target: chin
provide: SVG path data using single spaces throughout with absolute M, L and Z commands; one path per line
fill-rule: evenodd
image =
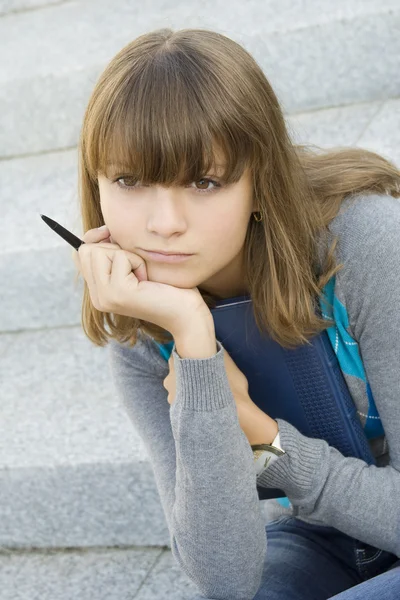
M 190 278 L 181 273 L 180 274 L 176 273 L 175 275 L 172 269 L 168 275 L 164 273 L 161 275 L 158 271 L 157 267 L 151 267 L 147 266 L 147 271 L 148 279 L 154 282 L 161 283 L 184 289 L 191 289 L 199 285 L 198 281 L 194 280 L 191 276 Z

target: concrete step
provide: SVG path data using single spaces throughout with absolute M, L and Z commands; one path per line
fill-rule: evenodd
M 279 2 L 251 0 L 246 3 L 235 1 L 228 4 L 223 0 L 206 0 L 200 4 L 196 2 L 156 0 L 149 4 L 134 3 L 129 0 L 72 2 L 40 2 L 19 0 L 9 13 L 5 7 L 0 22 L 0 36 L 3 48 L 0 71 L 0 157 L 11 157 L 76 146 L 85 105 L 98 77 L 111 58 L 125 45 L 143 33 L 163 27 L 211 29 L 227 35 L 245 46 L 260 64 L 288 113 L 360 102 L 382 100 L 400 95 L 399 59 L 400 53 L 400 8 L 398 0 L 337 0 L 333 4 L 320 0 L 284 0 Z
M 0 548 L 66 548 L 104 546 L 169 546 L 169 534 L 146 449 L 119 401 L 111 377 L 107 349 L 93 346 L 78 326 L 0 335 L 0 396 L 2 400 L 0 422 Z M 262 501 L 266 521 L 286 511 L 274 501 Z
M 11 332 L 24 330 L 79 325 L 81 321 L 80 312 L 83 285 L 81 279 L 74 283 L 75 266 L 72 260 L 73 249 L 45 225 L 39 214 L 43 213 L 59 222 L 79 236 L 83 234 L 80 221 L 77 187 L 77 149 L 64 151 L 4 161 L 0 161 L 0 208 L 1 212 L 0 231 L 2 246 L 0 253 L 0 280 L 11 282 L 9 286 L 3 286 L 1 290 L 0 332 Z M 287 122 L 293 139 L 298 143 L 310 142 L 323 147 L 346 145 L 363 147 L 381 153 L 400 166 L 400 98 L 382 102 L 364 103 L 351 106 L 287 115 Z
M 91 345 L 78 326 L 4 335 L 0 335 L 0 395 L 2 402 L 0 425 L 0 511 L 2 526 L 0 530 L 0 546 L 37 548 L 124 545 L 167 545 L 168 533 L 145 448 L 117 399 L 108 368 L 107 349 Z
M 26 12 L 40 9 L 45 8 L 50 5 L 58 4 L 67 2 L 70 0 L 0 0 L 0 17 L 4 16 L 8 16 L 12 14 L 24 13 Z
M 171 600 L 191 600 L 199 594 L 197 588 L 176 563 L 170 551 L 160 548 L 95 548 L 88 550 L 72 549 L 65 551 L 55 550 L 0 553 L 1 588 L 1 600 L 31 600 L 36 597 L 45 600 L 93 600 Z

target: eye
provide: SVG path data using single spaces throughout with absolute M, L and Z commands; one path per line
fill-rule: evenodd
M 137 181 L 134 177 L 130 176 L 125 176 L 117 178 L 113 182 L 113 183 L 117 183 L 118 186 L 123 189 L 132 189 Z M 124 182 L 126 183 L 121 183 Z
M 201 179 L 193 183 L 197 184 L 196 185 L 200 182 L 206 182 L 206 186 L 210 183 L 212 183 L 214 187 L 210 189 L 205 189 L 195 190 L 199 193 L 208 193 L 216 191 L 214 190 L 221 187 L 221 184 L 216 181 L 209 178 L 201 178 Z
M 116 183 L 121 189 L 126 190 L 131 190 L 142 186 L 135 185 L 139 182 L 134 176 L 122 176 L 113 180 L 113 183 Z M 204 188 L 194 190 L 198 193 L 209 193 L 213 192 L 217 189 L 222 187 L 222 184 L 210 178 L 202 178 L 192 183 L 196 185 L 201 182 L 205 182 L 206 188 Z M 206 189 L 210 183 L 214 186 L 211 188 Z

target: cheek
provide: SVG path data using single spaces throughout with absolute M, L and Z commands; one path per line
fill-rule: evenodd
M 213 227 L 210 244 L 221 256 L 234 255 L 240 250 L 243 245 L 247 231 L 247 225 L 244 215 L 242 220 L 222 219 Z
M 103 190 L 100 186 L 100 207 L 105 222 L 110 230 L 113 237 L 120 246 L 127 247 L 127 244 L 132 243 L 132 236 L 133 232 L 130 223 L 138 223 L 138 219 L 133 215 L 131 210 L 127 210 L 130 205 L 122 203 L 119 199 L 108 186 L 104 186 Z
M 113 215 L 111 210 L 112 204 L 112 195 L 109 186 L 102 184 L 99 182 L 100 204 L 101 211 L 104 218 L 105 222 L 109 225 Z

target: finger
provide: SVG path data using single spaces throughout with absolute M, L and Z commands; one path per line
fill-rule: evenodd
M 96 247 L 99 247 L 104 248 L 108 250 L 112 249 L 116 250 L 120 250 L 122 248 L 117 244 L 111 243 L 106 240 L 101 240 L 100 242 L 96 243 Z
M 146 263 L 145 263 L 144 259 L 137 255 L 128 251 L 121 250 L 115 253 L 119 255 L 116 263 L 114 256 L 110 281 L 112 285 L 117 283 L 128 277 L 133 273 L 138 282 L 148 280 L 147 275 Z
M 133 271 L 132 266 L 129 260 L 128 260 L 124 251 L 116 251 L 113 258 L 110 271 L 109 280 L 110 285 L 113 287 L 121 286 L 128 276 L 129 277 L 138 283 L 138 281 Z
M 104 245 L 103 244 L 94 246 L 91 254 L 92 256 L 92 264 L 93 276 L 97 287 L 99 288 L 100 294 L 104 293 L 104 289 L 112 283 L 118 283 L 115 281 L 111 283 L 111 276 L 116 258 L 116 256 L 121 253 L 117 250 L 109 248 L 110 245 Z
M 91 256 L 92 256 L 94 246 L 90 244 L 84 244 L 79 247 L 78 251 L 80 260 L 81 268 L 81 272 L 88 286 L 90 297 L 93 304 L 95 308 L 99 306 L 97 288 L 95 280 L 93 273 L 92 260 Z
M 128 259 L 131 263 L 136 276 L 139 281 L 148 281 L 147 271 L 147 267 L 144 259 L 142 259 L 137 255 L 126 250 L 125 251 L 126 255 Z M 97 243 L 99 247 L 103 247 L 107 249 L 122 249 L 113 239 L 108 229 L 108 235 L 107 237 L 96 242 L 91 242 L 90 239 L 96 238 L 96 229 L 87 231 L 83 239 L 86 243 Z M 138 259 L 141 261 L 138 264 Z
M 104 245 L 100 252 L 98 245 L 95 245 L 91 254 L 93 278 L 95 283 L 97 301 L 101 304 L 101 299 L 108 305 L 113 305 L 118 302 L 115 296 L 115 291 L 120 289 L 126 279 L 134 280 L 138 284 L 139 282 L 132 268 L 140 266 L 141 258 L 135 255 L 131 255 L 131 262 L 127 257 L 127 252 L 121 250 L 117 251 L 109 250 Z M 123 301 L 120 296 L 118 299 Z
M 84 235 L 82 239 L 85 243 L 97 243 L 104 240 L 110 236 L 110 232 L 107 226 L 103 226 L 105 227 L 96 228 L 88 230 Z
M 78 252 L 74 249 L 73 248 L 71 255 L 76 268 L 77 268 L 78 271 L 80 271 L 80 261 Z
M 78 252 L 74 249 L 72 252 L 72 258 L 75 265 L 76 270 L 74 280 L 74 284 L 76 285 L 80 276 L 82 275 L 80 261 Z
M 81 264 L 80 253 L 79 255 L 79 250 L 73 249 L 71 253 L 72 258 L 76 268 L 80 275 L 81 274 L 82 274 Z M 108 240 L 104 240 L 104 241 L 99 243 L 98 245 L 102 247 L 104 247 L 108 249 L 120 249 L 120 246 L 116 244 L 112 243 L 107 243 L 107 245 L 104 244 Z M 108 239 L 112 238 L 111 237 L 111 235 L 110 238 L 106 238 Z M 87 245 L 86 241 L 85 244 Z

